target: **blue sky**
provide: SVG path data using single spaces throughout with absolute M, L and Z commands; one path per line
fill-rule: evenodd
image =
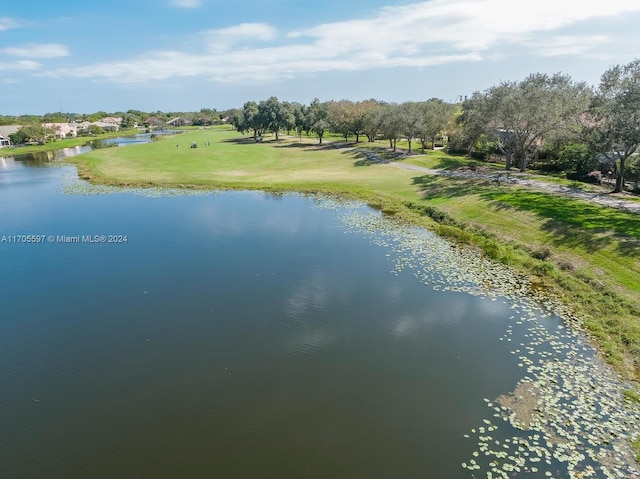
M 510 0 L 434 0 L 422 2 L 383 0 L 325 0 L 314 2 L 283 0 L 173 0 L 47 1 L 33 0 L 29 2 L 7 2 L 0 13 L 0 115 L 39 114 L 58 111 L 85 113 L 134 110 L 191 111 L 207 108 L 226 109 L 274 95 L 283 100 L 309 103 L 315 96 L 322 100 L 375 98 L 387 101 L 421 100 L 436 97 L 449 101 L 507 80 L 519 80 L 533 72 L 562 72 L 594 86 L 603 72 L 612 65 L 627 63 L 640 55 L 640 0 L 539 0 L 527 3 Z

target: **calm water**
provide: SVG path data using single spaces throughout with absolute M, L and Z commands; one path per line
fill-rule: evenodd
M 507 343 L 499 340 L 512 313 L 509 302 L 493 301 L 463 293 L 435 291 L 406 270 L 393 275 L 389 251 L 340 219 L 344 213 L 375 214 L 366 208 L 319 208 L 317 200 L 294 196 L 275 197 L 246 191 L 195 196 L 148 197 L 129 193 L 84 196 L 61 193 L 61 176 L 70 174 L 70 168 L 31 168 L 29 163 L 6 161 L 0 168 L 0 235 L 126 235 L 126 243 L 84 243 L 0 244 L 0 478 L 44 478 L 470 478 L 470 473 L 459 466 L 476 447 L 462 436 L 488 415 L 485 399 L 510 392 L 522 374 Z M 525 329 L 514 331 L 514 341 L 522 339 Z

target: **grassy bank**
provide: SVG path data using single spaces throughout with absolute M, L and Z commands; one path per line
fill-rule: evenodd
M 137 129 L 106 133 L 97 136 L 69 138 L 46 143 L 43 145 L 33 145 L 17 147 L 12 147 L 0 150 L 0 154 L 9 156 L 24 154 L 56 150 L 65 148 L 69 148 L 84 145 L 91 141 L 138 134 L 139 133 Z
M 488 256 L 513 267 L 530 276 L 536 286 L 561 299 L 580 316 L 608 361 L 627 377 L 640 378 L 640 218 L 636 215 L 572 199 L 531 191 L 515 186 L 479 179 L 444 178 L 398 168 L 371 160 L 366 150 L 378 146 L 365 144 L 358 149 L 332 144 L 320 146 L 313 140 L 289 138 L 276 142 L 267 136 L 264 143 L 256 143 L 227 127 L 189 132 L 151 144 L 96 151 L 74 158 L 82 176 L 95 182 L 109 184 L 187 186 L 191 187 L 307 191 L 341 194 L 365 200 L 389 213 L 434 230 L 442 235 L 479 248 Z M 458 166 L 466 161 L 440 152 L 397 160 L 436 168 Z M 197 142 L 200 148 L 188 148 L 192 142 Z

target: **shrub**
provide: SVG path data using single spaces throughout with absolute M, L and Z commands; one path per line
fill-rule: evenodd
M 579 143 L 570 143 L 560 150 L 557 162 L 562 171 L 574 171 L 579 175 L 583 176 L 594 170 L 598 165 L 598 161 L 596 156 L 586 145 Z
M 602 180 L 602 173 L 598 171 L 593 171 L 587 174 L 573 173 L 567 173 L 567 179 L 575 181 L 579 181 L 585 183 L 600 184 Z
M 530 162 L 529 166 L 530 169 L 537 170 L 543 172 L 559 172 L 564 171 L 563 167 L 555 161 L 539 161 L 535 162 Z

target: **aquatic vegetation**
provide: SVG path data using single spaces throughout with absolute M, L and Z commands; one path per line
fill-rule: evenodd
M 192 188 L 164 187 L 160 186 L 138 187 L 94 184 L 78 178 L 75 168 L 70 168 L 61 176 L 61 180 L 62 187 L 61 192 L 65 194 L 86 196 L 95 195 L 124 194 L 133 194 L 138 196 L 151 197 L 190 196 L 209 196 L 217 194 L 217 190 L 212 190 Z M 61 164 L 60 166 L 69 166 Z
M 520 473 L 573 478 L 640 478 L 640 471 L 631 444 L 640 448 L 640 405 L 634 401 L 628 401 L 630 385 L 621 380 L 598 356 L 581 330 L 581 321 L 569 313 L 560 302 L 546 296 L 525 278 L 516 274 L 506 266 L 491 261 L 474 250 L 454 246 L 429 232 L 380 215 L 352 212 L 343 214 L 343 221 L 353 229 L 368 234 L 373 242 L 388 249 L 388 255 L 394 263 L 393 274 L 408 269 L 421 281 L 435 290 L 452 291 L 482 296 L 509 304 L 514 313 L 505 325 L 505 335 L 496 339 L 510 343 L 516 337 L 526 338 L 511 351 L 524 375 L 512 392 L 491 400 L 484 397 L 489 416 L 479 425 L 462 436 L 477 443 L 476 450 L 460 465 L 473 473 L 472 477 L 483 471 L 487 478 L 508 478 Z M 556 321 L 543 321 L 556 315 Z
M 362 203 L 339 197 L 327 197 L 323 195 L 286 193 L 287 196 L 298 196 L 312 199 L 316 208 L 336 210 L 349 232 L 363 234 L 384 250 L 391 263 L 391 273 L 411 272 L 418 281 L 435 290 L 470 294 L 509 305 L 514 314 L 505 323 L 504 335 L 495 339 L 510 345 L 514 363 L 522 370 L 522 376 L 511 392 L 492 399 L 484 398 L 487 416 L 469 431 L 460 431 L 460 436 L 473 443 L 469 458 L 460 458 L 460 465 L 474 477 L 505 478 L 520 474 L 531 474 L 535 477 L 606 478 L 640 478 L 634 447 L 640 448 L 640 406 L 633 388 L 618 377 L 597 355 L 582 332 L 580 319 L 572 315 L 563 304 L 504 264 L 493 261 L 477 250 L 453 244 L 426 230 L 370 210 Z M 155 196 L 194 194 L 216 194 L 212 191 L 175 188 L 123 188 L 88 184 L 71 174 L 62 186 L 65 193 L 80 194 L 128 193 Z

